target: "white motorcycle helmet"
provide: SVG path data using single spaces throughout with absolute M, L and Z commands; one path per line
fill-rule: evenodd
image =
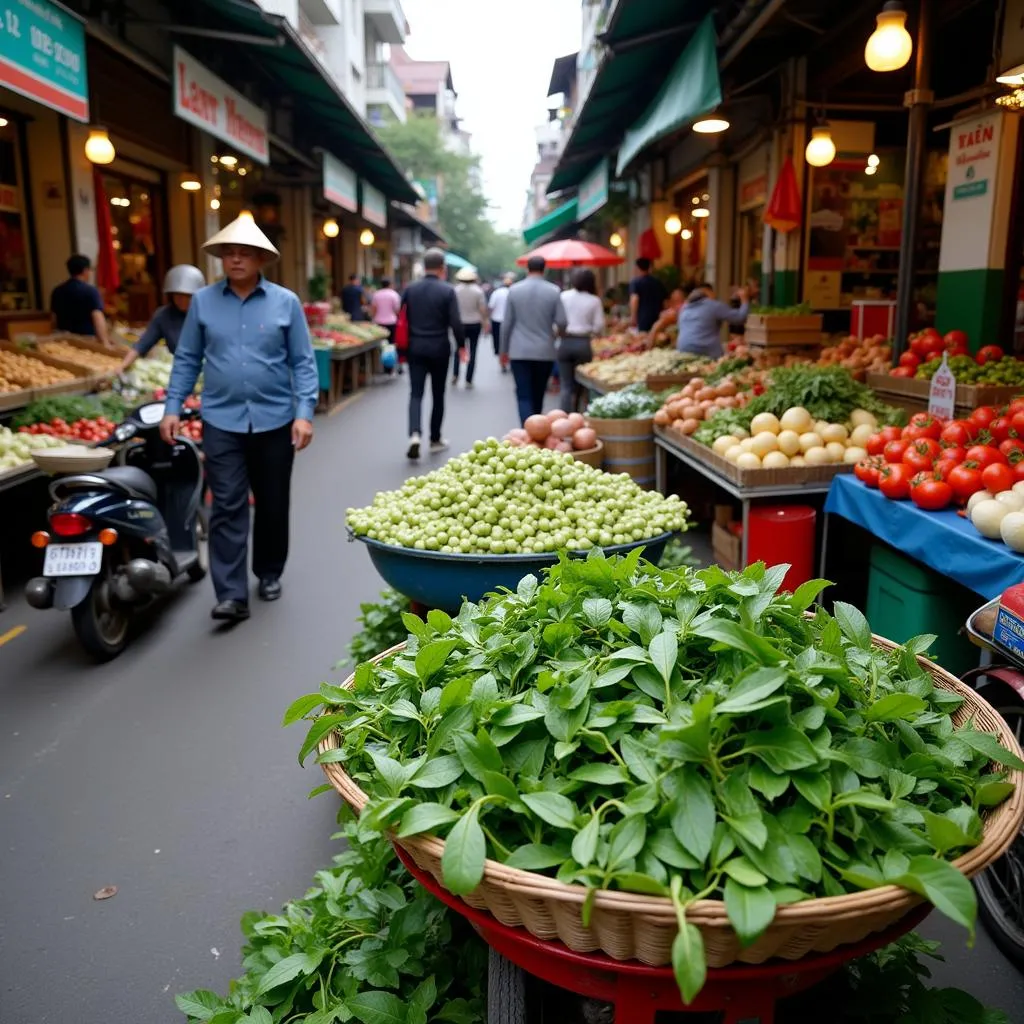
M 178 294 L 193 295 L 206 286 L 206 280 L 202 271 L 193 265 L 181 264 L 173 267 L 167 272 L 163 284 L 163 291 L 165 295 Z

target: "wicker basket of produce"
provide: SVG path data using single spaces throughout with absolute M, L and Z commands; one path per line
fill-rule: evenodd
M 318 748 L 326 777 L 351 807 L 368 815 L 427 872 L 471 906 L 544 940 L 559 940 L 571 949 L 656 965 L 670 964 L 681 921 L 711 967 L 802 957 L 860 941 L 897 923 L 928 896 L 963 924 L 973 920 L 973 894 L 967 881 L 1007 851 L 1024 819 L 1020 745 L 999 715 L 977 694 L 930 660 L 873 635 L 857 609 L 837 604 L 837 618 L 799 616 L 815 596 L 771 595 L 786 567 L 725 575 L 713 566 L 694 589 L 679 597 L 693 614 L 716 601 L 733 601 L 735 618 L 719 611 L 687 628 L 686 660 L 639 595 L 653 591 L 634 575 L 618 606 L 645 638 L 652 664 L 624 691 L 608 680 L 625 678 L 614 656 L 563 677 L 555 654 L 540 670 L 547 696 L 535 696 L 533 681 L 511 686 L 501 704 L 493 675 L 474 685 L 459 669 L 475 656 L 476 675 L 518 671 L 485 658 L 478 634 L 461 641 L 474 616 L 450 625 L 434 618 L 419 631 L 416 658 L 402 658 L 403 644 L 383 654 L 343 683 L 352 700 L 320 698 L 336 716 L 315 718 L 304 751 Z M 563 625 L 573 616 L 557 599 L 586 601 L 580 619 L 599 624 L 614 606 L 603 598 L 584 596 L 583 574 L 492 599 L 517 629 L 534 609 L 558 607 Z M 422 700 L 395 699 L 410 675 L 430 678 L 431 705 L 464 716 L 463 733 L 439 743 L 435 720 L 420 758 L 400 763 L 398 749 L 430 714 L 423 682 L 406 691 Z M 579 706 L 577 684 L 594 665 L 587 744 L 563 742 L 552 763 L 545 726 L 557 732 Z M 677 700 L 703 671 L 709 688 L 669 722 L 655 696 L 660 686 Z M 624 720 L 623 692 L 643 708 L 642 722 L 607 740 L 608 721 Z M 942 748 L 960 765 L 940 769 L 922 738 L 941 717 Z M 739 626 L 739 601 L 757 599 L 768 624 L 761 633 Z M 551 616 L 536 635 L 586 658 Z M 534 780 L 520 760 L 534 733 L 545 737 Z M 826 730 L 812 689 L 839 695 Z M 796 714 L 787 735 L 750 724 Z M 865 663 L 887 671 L 884 687 L 855 676 Z M 750 663 L 731 689 L 716 691 L 721 674 Z M 364 750 L 380 736 L 391 740 L 385 761 Z M 513 851 L 503 845 L 520 827 L 529 839 Z M 465 857 L 473 845 L 482 863 L 467 873 Z M 666 582 L 666 574 L 640 564 L 639 572 Z M 639 660 L 644 649 L 631 646 L 620 656 Z M 541 873 L 559 866 L 568 883 Z M 454 792 L 472 807 L 453 810 Z M 486 605 L 479 622 L 497 622 Z M 602 642 L 623 632 L 617 621 Z M 588 593 L 611 595 L 599 582 Z M 790 663 L 793 683 L 780 681 Z M 821 891 L 826 875 L 836 891 Z M 1015 765 L 997 773 L 999 759 Z M 365 726 L 371 704 L 379 713 Z

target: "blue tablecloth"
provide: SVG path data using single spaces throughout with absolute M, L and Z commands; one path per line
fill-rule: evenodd
M 956 581 L 987 599 L 997 597 L 1009 586 L 1024 581 L 1024 559 L 1000 542 L 987 540 L 966 520 L 953 511 L 924 512 L 910 501 L 887 500 L 878 490 L 868 488 L 853 477 L 840 475 L 834 479 L 826 499 L 825 512 L 838 515 L 860 526 L 909 557 Z

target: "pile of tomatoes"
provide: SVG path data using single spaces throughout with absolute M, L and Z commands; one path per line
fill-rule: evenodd
M 112 420 L 102 416 L 92 419 L 81 418 L 69 424 L 65 419 L 55 418 L 50 421 L 23 426 L 18 429 L 20 433 L 48 435 L 64 439 L 93 443 L 104 441 L 110 437 L 116 425 Z
M 968 418 L 944 421 L 924 413 L 915 414 L 906 428 L 885 427 L 865 444 L 869 456 L 854 467 L 857 478 L 870 487 L 879 489 L 885 497 L 895 500 L 909 499 L 924 510 L 937 511 L 955 505 L 964 505 L 974 493 L 984 490 L 997 494 L 1024 480 L 1024 398 L 1017 398 L 1005 410 L 986 405 L 975 409 Z
M 943 335 L 933 328 L 932 327 L 910 336 L 908 349 L 901 354 L 897 366 L 890 370 L 890 376 L 910 378 L 914 376 L 919 366 L 934 359 L 939 358 L 945 353 L 949 358 L 970 356 L 967 334 L 960 330 L 952 330 Z M 973 358 L 978 365 L 985 365 L 990 362 L 998 362 L 1005 357 L 1004 349 L 997 345 L 988 345 L 981 348 Z
M 201 445 L 203 434 L 203 426 L 200 419 L 184 420 L 180 425 L 179 434 Z

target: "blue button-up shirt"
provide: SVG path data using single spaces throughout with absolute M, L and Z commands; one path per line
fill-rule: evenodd
M 204 372 L 203 419 L 218 429 L 237 433 L 264 432 L 278 428 L 297 418 L 312 420 L 319 393 L 319 381 L 315 358 L 301 304 L 294 293 L 261 277 L 257 288 L 243 300 L 223 281 L 204 288 L 194 296 L 179 339 L 164 409 L 168 415 L 179 415 L 200 374 Z

